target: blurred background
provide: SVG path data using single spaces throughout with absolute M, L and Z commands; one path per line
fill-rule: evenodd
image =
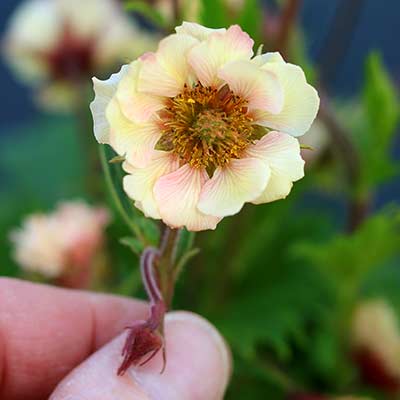
M 0 62 L 1 105 L 0 110 L 0 274 L 75 288 L 88 288 L 144 298 L 137 266 L 138 243 L 123 223 L 102 175 L 88 108 L 93 97 L 89 81 L 93 75 L 104 77 L 118 70 L 122 64 L 155 47 L 158 40 L 183 20 L 196 21 L 213 28 L 238 23 L 267 51 L 280 51 L 287 60 L 303 67 L 310 82 L 320 90 L 322 110 L 310 131 L 300 141 L 314 148 L 305 151 L 306 177 L 298 183 L 287 200 L 258 207 L 248 206 L 237 216 L 223 220 L 217 231 L 185 236 L 185 246 L 197 246 L 201 252 L 190 260 L 178 285 L 175 307 L 193 310 L 209 318 L 222 331 L 234 351 L 235 371 L 226 399 L 322 399 L 347 395 L 379 399 L 400 399 L 400 264 L 400 195 L 399 172 L 400 142 L 398 138 L 400 57 L 396 44 L 400 7 L 399 0 L 281 0 L 125 1 L 109 0 L 115 24 L 122 29 L 113 33 L 102 15 L 74 24 L 74 0 L 64 7 L 61 0 L 2 0 L 0 18 L 3 57 Z M 59 264 L 55 271 L 30 265 L 21 255 L 17 245 L 25 240 L 28 250 L 39 246 L 35 226 L 42 222 L 22 222 L 29 215 L 61 214 L 59 202 L 74 201 L 80 208 L 78 219 L 98 227 L 84 234 L 93 251 Z M 71 18 L 68 35 L 60 34 L 54 26 L 42 35 L 36 35 L 43 14 L 50 18 Z M 157 242 L 159 235 L 157 224 L 134 214 L 151 241 Z M 93 206 L 107 208 L 108 218 L 85 219 Z M 71 228 L 67 239 L 81 237 L 83 222 Z M 108 171 L 115 180 L 121 175 L 120 165 L 112 164 Z M 131 207 L 120 187 L 114 187 L 124 207 Z M 86 24 L 91 24 L 91 34 L 76 34 Z M 14 232 L 17 226 L 23 226 L 29 233 Z M 30 4 L 43 3 L 34 11 Z M 57 38 L 42 46 L 47 37 Z M 89 0 L 84 13 L 91 13 Z

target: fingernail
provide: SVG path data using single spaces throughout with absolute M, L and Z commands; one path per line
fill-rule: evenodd
M 225 376 L 226 376 L 226 384 L 227 384 L 232 374 L 233 365 L 233 361 L 232 354 L 229 347 L 227 343 L 223 337 L 215 327 L 206 319 L 196 314 L 190 312 L 184 311 L 178 311 L 176 312 L 172 312 L 167 315 L 166 321 L 180 321 L 184 323 L 191 323 L 198 327 L 199 329 L 203 329 L 210 337 L 214 341 L 215 345 L 219 352 L 221 358 Z

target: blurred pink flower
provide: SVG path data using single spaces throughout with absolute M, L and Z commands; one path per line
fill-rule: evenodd
M 144 51 L 155 47 L 155 38 L 144 32 L 123 13 L 122 6 L 115 0 L 27 0 L 19 6 L 9 22 L 5 40 L 5 57 L 20 78 L 40 88 L 38 95 L 39 100 L 49 107 L 56 108 L 69 107 L 77 94 L 74 85 L 83 80 L 88 80 L 94 74 L 107 72 L 127 59 L 140 55 Z
M 39 273 L 48 278 L 53 279 L 68 276 L 72 271 L 85 269 L 89 267 L 96 252 L 101 248 L 104 238 L 104 230 L 109 221 L 109 216 L 107 210 L 103 208 L 94 208 L 80 201 L 61 203 L 54 212 L 47 214 L 34 214 L 26 218 L 22 226 L 11 233 L 11 239 L 14 246 L 14 257 L 17 263 L 25 270 Z
M 246 202 L 259 204 L 286 198 L 295 182 L 303 177 L 304 162 L 300 155 L 300 146 L 295 136 L 300 136 L 308 130 L 318 111 L 319 99 L 316 90 L 308 84 L 301 68 L 285 62 L 277 52 L 253 56 L 253 40 L 238 26 L 232 26 L 228 29 L 210 29 L 194 23 L 183 23 L 175 32 L 160 42 L 157 52 L 145 54 L 106 81 L 94 80 L 96 96 L 91 106 L 94 119 L 95 136 L 99 142 L 110 144 L 118 154 L 125 156 L 124 169 L 128 174 L 124 179 L 124 189 L 146 216 L 162 220 L 173 228 L 184 227 L 193 231 L 213 229 L 223 217 L 238 213 Z
M 390 392 L 397 392 L 400 388 L 400 332 L 396 314 L 390 305 L 384 299 L 376 299 L 363 302 L 356 308 L 353 319 L 351 336 L 354 358 L 360 368 L 361 373 L 364 379 L 371 384 Z

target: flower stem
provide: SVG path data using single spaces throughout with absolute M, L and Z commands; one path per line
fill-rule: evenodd
M 157 249 L 149 247 L 145 249 L 141 257 L 141 273 L 143 282 L 151 303 L 155 303 L 163 301 L 162 295 L 160 291 L 159 285 L 156 278 L 154 269 L 155 259 L 158 257 L 159 253 Z
M 161 291 L 166 305 L 168 309 L 171 307 L 175 283 L 175 269 L 177 245 L 180 237 L 180 230 L 176 229 L 172 229 L 166 226 L 165 226 L 160 246 L 160 258 L 158 266 L 158 274 L 159 272 Z
M 131 218 L 126 211 L 120 199 L 114 184 L 111 176 L 110 167 L 106 157 L 105 150 L 104 146 L 100 144 L 99 149 L 100 158 L 105 178 L 106 185 L 111 197 L 115 207 L 119 214 L 122 219 L 132 232 L 140 241 L 145 248 L 147 244 L 147 241 L 138 225 L 133 222 Z
M 180 21 L 180 17 L 179 2 L 178 0 L 171 0 L 172 6 L 173 16 L 175 24 L 175 26 L 179 25 Z

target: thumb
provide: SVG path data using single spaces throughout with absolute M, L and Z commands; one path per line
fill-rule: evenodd
M 62 381 L 51 396 L 50 400 L 189 400 L 222 400 L 230 375 L 230 354 L 222 338 L 213 326 L 204 319 L 194 314 L 186 312 L 174 312 L 167 315 L 165 328 L 167 364 L 164 374 L 159 374 L 162 367 L 162 357 L 159 353 L 154 359 L 144 366 L 131 368 L 121 377 L 116 376 L 116 372 L 121 361 L 120 353 L 125 339 L 125 334 L 121 335 L 95 353 Z

